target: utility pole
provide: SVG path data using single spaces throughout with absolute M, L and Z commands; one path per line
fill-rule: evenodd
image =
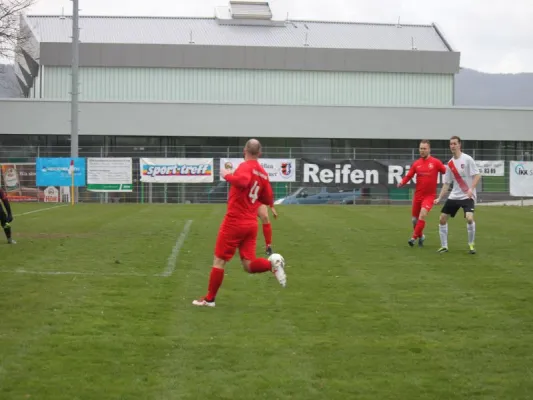
M 79 0 L 72 0 L 73 4 L 72 33 L 72 55 L 71 76 L 72 80 L 71 85 L 71 158 L 78 158 L 79 140 L 79 106 L 78 102 L 79 90 L 79 40 Z M 76 202 L 78 197 L 77 195 L 78 191 L 76 187 L 74 192 L 75 200 Z

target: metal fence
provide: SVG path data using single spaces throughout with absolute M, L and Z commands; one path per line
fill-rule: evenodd
M 165 203 L 223 203 L 227 201 L 228 185 L 219 178 L 219 158 L 242 158 L 242 147 L 188 146 L 98 146 L 79 148 L 79 157 L 131 157 L 133 161 L 133 191 L 124 193 L 98 193 L 79 188 L 79 202 Z M 354 187 L 325 187 L 302 182 L 302 159 L 329 160 L 397 160 L 407 164 L 418 158 L 418 150 L 414 148 L 362 148 L 344 147 L 340 148 L 324 147 L 263 147 L 263 158 L 295 159 L 296 177 L 294 182 L 286 182 L 272 183 L 276 199 L 289 197 L 298 198 L 305 186 L 308 203 L 319 203 L 323 202 L 357 204 L 404 204 L 410 201 L 412 194 L 412 188 L 397 188 L 393 185 L 386 185 L 382 187 L 364 187 L 364 185 L 351 185 Z M 140 157 L 177 158 L 214 158 L 214 183 L 188 183 L 144 183 L 140 181 L 139 161 Z M 509 195 L 509 161 L 516 160 L 528 161 L 533 159 L 529 152 L 514 149 L 473 149 L 465 148 L 464 152 L 478 160 L 505 161 L 505 176 L 485 176 L 478 187 L 480 201 L 512 199 Z M 70 157 L 70 147 L 51 147 L 30 146 L 26 147 L 4 147 L 0 149 L 0 164 L 9 163 L 34 163 L 37 157 Z M 432 148 L 432 155 L 439 158 L 445 163 L 451 156 L 448 148 Z M 349 197 L 338 194 L 356 191 L 351 202 Z

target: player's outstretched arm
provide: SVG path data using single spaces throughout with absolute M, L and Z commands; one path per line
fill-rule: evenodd
M 446 172 L 446 165 L 439 160 L 439 172 L 444 175 Z
M 408 172 L 397 186 L 400 187 L 401 187 L 408 183 L 414 176 L 416 172 L 416 167 L 418 163 L 418 161 L 415 161 L 411 166 Z
M 249 184 L 251 180 L 251 173 L 248 169 L 243 168 L 239 168 L 233 173 L 231 173 L 227 170 L 221 170 L 221 177 L 231 184 L 237 187 L 242 188 L 246 188 Z
M 474 176 L 472 184 L 471 190 L 474 190 L 478 184 L 481 178 L 481 175 L 479 170 L 474 160 L 471 158 L 469 161 L 470 165 L 471 175 Z
M 435 198 L 434 204 L 438 204 L 441 200 L 446 192 L 448 192 L 450 184 L 448 183 L 444 183 L 438 196 L 436 200 Z
M 473 179 L 471 190 L 474 190 L 478 184 L 481 178 L 481 176 L 480 174 L 476 174 Z
M 481 176 L 482 175 L 478 174 L 476 176 L 475 174 L 472 183 L 472 185 L 468 190 L 467 194 L 469 198 L 473 198 L 473 192 L 475 189 L 480 180 Z
M 260 199 L 259 199 L 261 203 L 266 205 L 272 209 L 274 214 L 274 198 L 273 191 L 271 185 L 269 181 L 268 180 L 265 184 L 260 196 Z
M 471 176 L 473 176 L 472 185 L 469 189 L 467 194 L 468 194 L 469 199 L 473 197 L 473 192 L 478 184 L 481 178 L 481 175 L 479 170 L 474 160 L 475 159 L 470 158 L 468 162 L 469 162 L 470 166 Z

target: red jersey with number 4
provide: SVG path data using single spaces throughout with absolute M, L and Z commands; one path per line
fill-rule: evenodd
M 259 206 L 263 204 L 270 206 L 273 205 L 273 194 L 269 179 L 268 174 L 257 160 L 248 160 L 241 163 L 237 168 L 233 174 L 229 174 L 225 178 L 231 185 L 229 195 L 226 219 L 234 221 L 240 224 L 253 223 L 257 223 L 257 214 Z
M 407 184 L 414 176 L 416 173 L 416 184 L 415 195 L 436 195 L 438 176 L 439 173 L 446 174 L 446 166 L 438 159 L 430 156 L 426 158 L 420 158 L 413 163 L 405 177 L 401 180 L 401 185 Z

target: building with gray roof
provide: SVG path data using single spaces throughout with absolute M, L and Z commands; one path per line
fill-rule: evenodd
M 80 99 L 85 100 L 219 102 L 223 103 L 309 105 L 453 105 L 453 76 L 459 69 L 459 52 L 453 50 L 435 24 L 417 25 L 288 20 L 275 20 L 267 2 L 230 1 L 228 7 L 216 7 L 213 18 L 189 18 L 80 16 L 80 78 L 84 83 L 80 88 Z M 19 81 L 28 98 L 67 99 L 69 94 L 66 89 L 72 58 L 72 18 L 67 16 L 42 16 L 25 16 L 23 24 L 31 34 L 33 46 L 19 62 Z

